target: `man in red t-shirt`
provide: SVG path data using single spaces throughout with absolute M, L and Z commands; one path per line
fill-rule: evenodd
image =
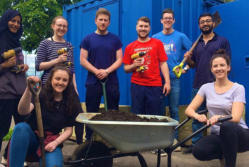
M 142 114 L 159 115 L 160 111 L 160 105 L 163 94 L 167 95 L 170 91 L 170 83 L 168 66 L 166 62 L 167 58 L 162 42 L 160 40 L 149 37 L 150 27 L 150 22 L 149 18 L 145 17 L 140 17 L 137 22 L 136 29 L 138 35 L 138 39 L 130 44 L 126 47 L 124 56 L 123 61 L 124 65 L 124 69 L 127 73 L 132 72 L 131 83 L 131 89 L 132 103 L 131 108 L 132 112 L 138 114 Z M 162 73 L 165 80 L 165 83 L 162 87 L 162 83 L 160 75 L 160 69 Z

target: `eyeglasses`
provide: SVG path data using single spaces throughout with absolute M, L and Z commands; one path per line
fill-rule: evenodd
M 58 26 L 60 28 L 67 28 L 67 25 L 57 24 L 55 25 Z
M 173 20 L 175 18 L 171 17 L 164 17 L 163 20 Z
M 206 20 L 204 20 L 200 21 L 200 24 L 208 23 L 208 24 L 212 22 L 214 22 L 210 19 Z

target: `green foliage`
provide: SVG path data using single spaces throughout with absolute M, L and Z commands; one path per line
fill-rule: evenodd
M 82 0 L 1 0 L 0 3 L 0 15 L 2 15 L 4 11 L 8 9 L 9 8 L 17 9 L 21 14 L 23 19 L 23 23 L 24 31 L 23 36 L 21 40 L 22 46 L 25 51 L 31 52 L 34 50 L 36 50 L 39 45 L 40 41 L 52 35 L 51 24 L 52 20 L 55 16 L 62 15 L 63 5 L 65 5 L 75 3 L 80 1 Z

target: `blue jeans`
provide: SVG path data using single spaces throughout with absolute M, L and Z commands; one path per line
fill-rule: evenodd
M 194 119 L 193 118 L 192 127 L 192 132 L 194 132 L 201 128 L 204 124 Z M 193 137 L 192 140 L 192 145 L 195 145 L 199 139 L 202 139 L 200 138 L 204 135 L 201 133 L 199 133 L 199 134 Z M 203 104 L 202 102 L 202 104 L 198 109 L 196 112 L 203 110 L 207 109 L 206 108 L 206 104 L 205 100 Z M 194 98 L 197 93 L 199 89 L 197 89 L 193 88 L 192 91 L 192 99 Z
M 171 86 L 171 90 L 169 95 L 165 97 L 166 96 L 162 95 L 163 96 L 162 101 L 161 114 L 159 115 L 165 115 L 166 98 L 168 101 L 170 117 L 178 121 L 179 121 L 179 107 L 180 89 L 180 79 L 172 79 L 170 80 Z M 178 131 L 176 131 L 175 133 L 175 137 L 177 140 L 178 136 Z
M 9 151 L 9 163 L 11 167 L 19 167 L 23 166 L 25 160 L 27 155 L 32 155 L 36 154 L 36 152 L 39 146 L 39 140 L 32 129 L 31 128 L 27 123 L 22 122 L 16 125 L 12 136 Z M 63 157 L 62 152 L 60 147 L 58 147 L 52 152 L 47 152 L 45 153 L 46 161 L 46 167 L 55 167 L 53 166 L 59 167 L 63 167 Z M 41 158 L 40 160 L 40 167 L 41 165 Z

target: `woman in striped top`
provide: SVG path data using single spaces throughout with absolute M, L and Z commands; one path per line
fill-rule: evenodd
M 44 86 L 48 78 L 48 75 L 51 69 L 56 65 L 61 63 L 72 62 L 73 62 L 73 48 L 71 43 L 66 41 L 64 38 L 64 36 L 68 29 L 68 24 L 67 20 L 63 17 L 62 16 L 58 16 L 54 18 L 52 22 L 51 27 L 53 31 L 53 36 L 46 39 L 41 42 L 38 49 L 37 55 L 36 66 L 36 70 L 40 71 L 44 69 L 44 72 L 41 79 L 43 84 Z M 73 74 L 73 79 L 75 90 L 77 91 L 75 79 L 74 67 L 73 63 L 69 68 L 70 68 L 70 70 Z M 68 52 L 67 52 L 60 54 L 57 53 L 59 49 L 63 49 L 61 48 L 65 48 L 69 49 Z
M 64 36 L 68 30 L 68 23 L 66 19 L 62 16 L 56 16 L 52 21 L 51 27 L 53 31 L 53 36 L 46 39 L 42 41 L 41 42 L 38 48 L 37 55 L 36 66 L 36 70 L 40 71 L 44 69 L 44 72 L 41 78 L 42 84 L 44 86 L 49 76 L 51 69 L 55 66 L 59 64 L 67 64 L 70 70 L 73 75 L 73 83 L 75 90 L 78 94 L 75 77 L 74 65 L 72 64 L 73 60 L 73 48 L 71 43 L 66 41 L 64 38 Z M 75 127 L 76 139 L 78 144 L 82 143 L 83 131 L 83 124 L 77 123 L 76 122 Z M 67 48 L 68 50 L 62 54 L 58 53 L 58 49 L 59 50 L 63 48 Z

